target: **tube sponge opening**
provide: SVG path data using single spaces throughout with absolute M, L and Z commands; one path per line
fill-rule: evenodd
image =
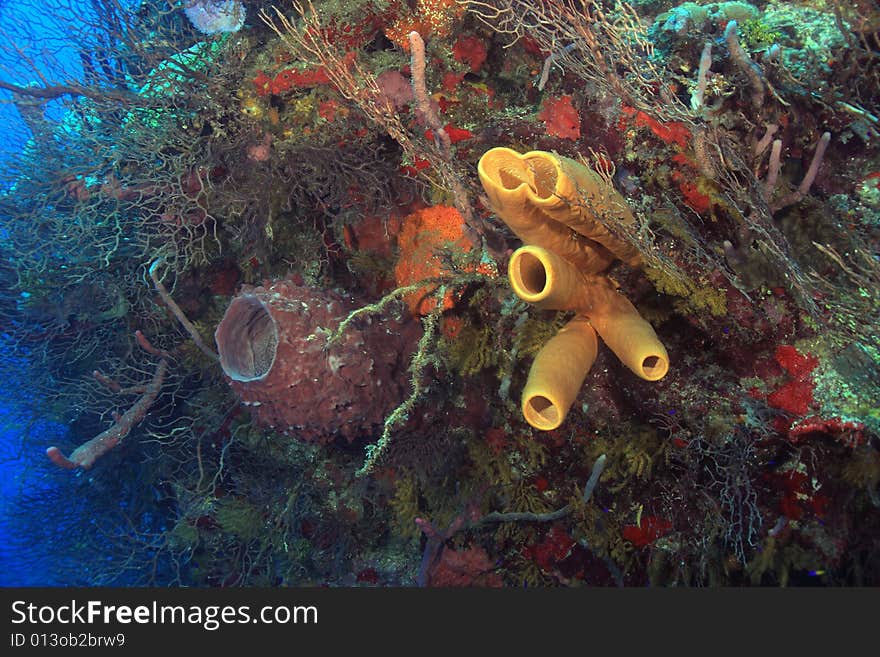
M 596 357 L 598 347 L 596 333 L 586 318 L 577 316 L 571 320 L 541 349 L 532 365 L 523 393 L 522 402 L 523 416 L 529 424 L 537 429 L 546 431 L 560 427 L 579 392 L 586 376 Z
M 266 306 L 256 296 L 243 296 L 233 300 L 216 330 L 215 336 L 222 369 L 232 380 L 245 382 L 264 379 L 274 364 L 278 343 L 278 333 L 276 323 Z
M 546 265 L 534 250 L 527 250 L 520 248 L 511 258 L 509 265 L 509 276 L 516 293 L 527 302 L 532 302 L 540 298 L 545 292 L 548 282 L 548 273 Z
M 549 398 L 539 394 L 523 399 L 523 413 L 524 417 L 531 426 L 543 430 L 551 430 L 560 426 L 568 409 L 562 409 L 559 405 Z
M 549 153 L 535 151 L 522 155 L 508 148 L 497 147 L 484 154 L 478 165 L 478 172 L 485 186 L 489 183 L 509 191 L 514 191 L 523 186 L 527 187 L 526 193 L 540 199 L 549 199 L 553 197 L 559 176 L 559 166 Z
M 508 276 L 512 289 L 521 299 L 542 309 L 565 310 L 573 310 L 580 313 L 588 313 L 592 291 L 596 279 L 584 276 L 570 263 L 549 250 L 533 245 L 519 247 L 511 256 L 508 266 Z
M 606 344 L 624 364 L 640 377 L 649 381 L 657 381 L 665 376 L 669 368 L 669 358 L 665 348 L 648 322 L 644 320 L 632 306 L 621 297 L 616 312 L 592 318 L 593 326 Z
M 669 367 L 668 359 L 661 355 L 652 355 L 644 358 L 642 365 L 642 378 L 651 381 L 655 381 L 663 378 L 668 371 Z

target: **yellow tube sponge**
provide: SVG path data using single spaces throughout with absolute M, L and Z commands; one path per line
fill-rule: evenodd
M 522 411 L 527 422 L 537 429 L 551 430 L 560 426 L 577 396 L 586 376 L 596 357 L 598 347 L 596 333 L 586 318 L 577 315 L 565 325 L 538 353 L 530 370 L 522 398 Z
M 668 354 L 650 324 L 643 319 L 630 301 L 616 291 L 607 277 L 586 275 L 567 261 L 541 247 L 528 245 L 519 248 L 512 254 L 508 266 L 508 276 L 514 292 L 523 300 L 543 309 L 573 311 L 589 319 L 595 330 L 622 362 L 641 378 L 653 381 L 663 378 L 668 370 Z
M 657 381 L 665 376 L 669 368 L 669 358 L 665 348 L 649 323 L 641 317 L 635 307 L 621 295 L 615 293 L 623 303 L 609 312 L 590 317 L 590 322 L 603 341 L 627 367 L 640 377 L 649 381 Z
M 522 155 L 510 149 L 498 147 L 487 151 L 478 162 L 478 175 L 494 210 L 523 242 L 541 246 L 556 253 L 586 273 L 604 272 L 616 257 L 633 266 L 640 264 L 641 257 L 635 248 L 613 236 L 603 225 L 602 221 L 611 221 L 624 225 L 633 225 L 635 220 L 623 197 L 593 170 L 576 161 L 544 151 L 532 151 Z
M 597 334 L 627 367 L 643 379 L 654 381 L 664 377 L 669 367 L 669 356 L 653 329 L 604 273 L 617 257 L 634 267 L 642 262 L 635 247 L 615 237 L 605 226 L 606 221 L 631 226 L 636 222 L 624 199 L 605 179 L 581 163 L 549 152 L 533 151 L 522 155 L 508 148 L 494 148 L 485 153 L 478 164 L 478 174 L 494 211 L 526 244 L 512 254 L 507 271 L 512 288 L 520 298 L 540 308 L 573 311 L 576 315 L 539 353 L 532 366 L 522 400 L 522 411 L 526 420 L 537 429 L 548 430 L 558 427 L 564 420 L 596 356 Z

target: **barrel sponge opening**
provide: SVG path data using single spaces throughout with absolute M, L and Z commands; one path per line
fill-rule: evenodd
M 260 299 L 252 295 L 244 295 L 233 300 L 216 330 L 215 336 L 222 369 L 232 380 L 245 382 L 264 379 L 274 365 L 278 343 L 278 332 L 276 323 L 269 310 Z

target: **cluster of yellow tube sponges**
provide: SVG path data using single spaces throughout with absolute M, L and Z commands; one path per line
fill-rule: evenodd
M 655 381 L 666 375 L 669 364 L 667 352 L 652 328 L 604 273 L 616 258 L 636 267 L 642 262 L 637 249 L 609 233 L 603 221 L 631 225 L 635 220 L 622 196 L 595 171 L 576 161 L 549 152 L 535 151 L 522 154 L 507 148 L 493 148 L 484 154 L 478 164 L 478 174 L 494 211 L 525 244 L 512 254 L 507 271 L 511 284 L 518 297 L 543 309 L 574 311 L 576 315 L 541 349 L 532 366 L 522 397 L 522 411 L 527 422 L 539 430 L 553 430 L 562 424 L 598 352 L 597 333 L 626 366 L 643 379 Z

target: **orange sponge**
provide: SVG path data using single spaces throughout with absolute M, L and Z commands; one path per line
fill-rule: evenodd
M 400 287 L 413 284 L 419 281 L 449 273 L 438 254 L 439 250 L 445 247 L 462 252 L 469 252 L 474 246 L 464 232 L 464 219 L 453 206 L 438 205 L 421 209 L 407 216 L 404 220 L 398 239 L 399 255 L 395 270 L 396 283 Z M 403 298 L 414 315 L 426 315 L 435 308 L 436 302 L 431 295 L 436 289 L 436 285 L 427 285 Z M 450 291 L 443 298 L 443 309 L 453 308 L 454 300 Z

